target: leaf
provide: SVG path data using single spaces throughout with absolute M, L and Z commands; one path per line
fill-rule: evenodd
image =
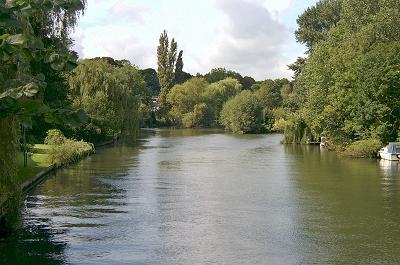
M 17 0 L 6 0 L 6 2 L 5 6 L 8 8 L 13 8 L 17 6 L 19 1 Z
M 60 55 L 56 53 L 52 53 L 45 61 L 47 63 L 52 63 L 58 61 L 60 61 L 61 60 L 61 56 Z
M 62 62 L 55 62 L 50 64 L 51 68 L 56 71 L 62 71 L 64 68 L 65 67 L 65 63 L 61 61 Z
M 22 34 L 15 34 L 17 35 L 12 35 L 8 37 L 7 42 L 12 45 L 22 45 L 26 43 L 26 37 Z
M 23 95 L 21 96 L 32 97 L 35 95 L 39 92 L 39 86 L 35 82 L 31 82 L 29 83 L 28 83 L 22 87 L 18 88 L 18 90 L 22 90 L 19 92 Z

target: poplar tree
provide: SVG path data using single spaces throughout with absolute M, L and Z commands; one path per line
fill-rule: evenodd
M 170 44 L 169 39 L 165 29 L 161 35 L 160 34 L 159 45 L 157 50 L 158 60 L 158 76 L 161 90 L 158 101 L 161 110 L 166 110 L 169 108 L 166 104 L 166 97 L 170 89 L 173 87 L 175 79 L 175 67 L 177 56 L 177 43 L 173 37 Z
M 175 70 L 175 84 L 180 84 L 184 82 L 185 81 L 184 78 L 183 65 L 184 67 L 183 58 L 183 52 L 182 49 L 179 53 L 176 63 Z

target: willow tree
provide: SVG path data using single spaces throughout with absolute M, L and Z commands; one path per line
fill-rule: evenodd
M 0 28 L 0 152 L 0 194 L 6 196 L 10 193 L 18 190 L 16 158 L 19 139 L 19 123 L 27 124 L 32 116 L 45 111 L 43 104 L 43 96 L 47 83 L 48 73 L 45 69 L 51 69 L 55 71 L 65 71 L 74 65 L 74 57 L 67 47 L 71 42 L 68 35 L 76 24 L 78 18 L 85 8 L 85 0 L 77 0 L 73 1 L 67 0 L 51 1 L 47 0 L 37 1 L 0 1 L 0 15 L 1 19 Z
M 74 107 L 83 109 L 89 115 L 90 123 L 84 126 L 91 128 L 92 132 L 97 131 L 99 135 L 110 136 L 120 133 L 135 137 L 139 123 L 139 112 L 140 106 L 148 92 L 147 86 L 138 69 L 128 64 L 126 64 L 120 67 L 112 65 L 103 59 L 90 59 L 81 61 L 78 67 L 70 74 L 69 82 L 73 100 Z M 96 141 L 96 139 L 85 139 L 87 140 Z

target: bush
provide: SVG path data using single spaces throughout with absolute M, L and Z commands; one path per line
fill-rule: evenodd
M 76 162 L 83 157 L 88 155 L 94 152 L 94 147 L 92 144 L 82 141 L 78 141 L 70 139 L 66 139 L 62 144 L 52 146 L 49 152 L 49 156 L 51 163 L 57 166 L 67 165 Z
M 366 158 L 375 158 L 377 155 L 377 153 L 382 146 L 382 144 L 380 140 L 376 139 L 365 139 L 367 140 L 363 140 L 357 141 L 351 144 L 346 147 L 344 153 L 343 151 L 343 155 L 351 157 Z
M 47 132 L 47 135 L 44 141 L 45 144 L 50 145 L 60 145 L 64 143 L 66 139 L 66 138 L 62 132 L 60 130 L 56 129 L 52 129 Z
M 193 112 L 186 113 L 183 117 L 182 122 L 183 126 L 186 128 L 190 128 L 201 127 L 202 123 L 202 121 L 204 121 L 207 114 L 207 110 L 208 108 L 206 104 L 204 103 L 200 103 L 202 104 L 195 104 Z
M 230 130 L 236 133 L 242 134 L 249 133 L 258 133 L 262 131 L 263 123 L 263 108 L 257 97 L 253 92 L 249 91 L 243 91 L 237 95 L 233 98 L 226 102 L 221 113 L 221 123 L 225 128 Z
M 286 127 L 288 123 L 284 118 L 279 118 L 281 119 L 276 120 L 273 125 L 272 130 L 273 132 L 277 132 L 281 133 L 284 132 Z

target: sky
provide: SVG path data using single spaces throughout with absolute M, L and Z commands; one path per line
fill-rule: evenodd
M 205 74 L 213 68 L 222 67 L 253 77 L 257 80 L 291 77 L 293 73 L 287 69 L 287 65 L 295 61 L 298 56 L 303 56 L 306 47 L 295 42 L 294 32 L 296 28 L 296 18 L 308 7 L 314 5 L 317 0 L 88 0 L 88 5 L 84 15 L 80 19 L 76 30 L 72 35 L 74 42 L 74 48 L 81 58 L 89 58 L 106 56 L 118 59 L 127 59 L 140 68 L 157 68 L 157 47 L 160 34 L 165 28 L 170 38 L 174 37 L 177 41 L 179 50 L 183 50 L 184 70 L 194 75 L 198 73 Z

